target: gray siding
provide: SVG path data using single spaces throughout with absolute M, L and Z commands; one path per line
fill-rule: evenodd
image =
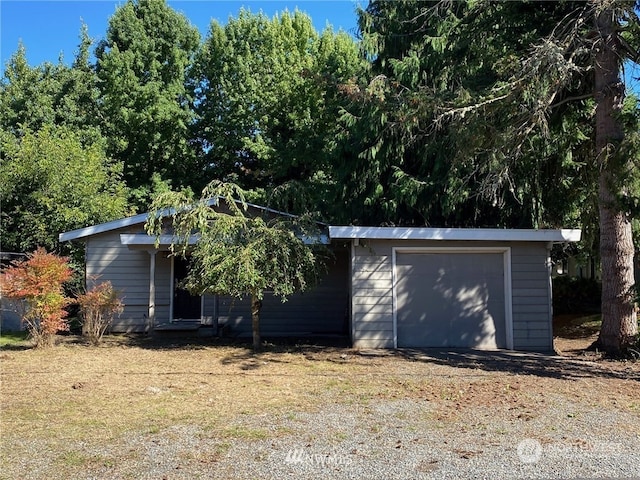
M 512 312 L 514 350 L 552 350 L 552 319 L 548 251 L 545 243 L 537 242 L 528 243 L 436 241 L 397 241 L 373 240 L 363 242 L 358 246 L 354 246 L 351 263 L 352 291 L 351 303 L 352 315 L 352 340 L 355 348 L 392 348 L 394 344 L 393 320 L 392 247 L 511 247 Z
M 512 323 L 513 345 L 516 350 L 552 350 L 552 318 L 548 252 L 545 243 L 518 243 L 419 241 L 377 241 L 365 242 L 352 248 L 351 255 L 343 250 L 337 252 L 335 262 L 319 286 L 308 292 L 294 295 L 285 304 L 268 293 L 264 299 L 261 322 L 262 335 L 340 334 L 350 331 L 354 348 L 392 348 L 394 344 L 394 324 L 392 247 L 511 247 Z M 87 284 L 109 280 L 121 293 L 125 306 L 124 312 L 114 323 L 113 332 L 144 331 L 148 324 L 150 254 L 142 248 L 130 248 L 120 243 L 120 233 L 142 233 L 142 225 L 96 235 L 88 237 L 86 246 Z M 237 300 L 226 297 L 207 296 L 204 300 L 204 314 L 206 321 L 226 325 L 231 335 L 248 335 L 251 331 L 249 299 Z M 168 322 L 170 318 L 171 284 L 171 261 L 164 252 L 157 252 L 156 257 L 156 324 Z
M 209 325 L 215 325 L 217 321 L 218 313 L 218 300 L 216 296 L 210 295 L 205 295 L 203 303 L 203 323 Z
M 22 323 L 21 318 L 22 305 L 20 301 L 0 297 L 0 332 L 22 331 L 26 329 L 26 325 Z
M 125 306 L 122 314 L 114 320 L 112 331 L 117 332 L 142 332 L 148 327 L 150 255 L 146 250 L 138 249 L 130 249 L 120 242 L 120 233 L 142 233 L 141 229 L 130 228 L 105 233 L 89 237 L 86 243 L 86 264 L 87 286 L 105 281 L 110 281 L 115 289 L 118 290 Z M 167 322 L 169 318 L 171 264 L 165 253 L 159 251 L 156 255 L 156 324 Z
M 269 293 L 265 294 L 261 315 L 261 335 L 266 336 L 290 336 L 314 334 L 348 334 L 348 257 L 345 251 L 337 251 L 334 262 L 330 265 L 327 273 L 316 287 L 306 292 L 293 295 L 285 302 Z M 218 322 L 221 327 L 226 326 L 225 330 L 232 336 L 245 336 L 251 334 L 251 322 L 250 301 L 248 297 L 241 299 L 219 296 L 217 302 Z
M 513 331 L 514 349 L 519 350 L 548 351 L 553 350 L 552 329 L 552 318 L 550 280 L 550 266 L 546 244 L 542 243 L 512 244 L 512 285 Z
M 261 324 L 262 335 L 347 334 L 348 316 L 348 257 L 344 249 L 337 252 L 335 260 L 318 286 L 307 292 L 293 295 L 285 303 L 267 292 L 263 304 Z M 95 282 L 110 281 L 119 292 L 125 305 L 124 312 L 114 321 L 112 332 L 141 332 L 148 328 L 150 254 L 144 248 L 130 248 L 120 242 L 120 233 L 142 233 L 141 229 L 127 228 L 88 237 L 86 245 L 86 270 L 88 287 Z M 203 313 L 205 322 L 228 326 L 231 335 L 244 335 L 251 333 L 251 318 L 248 298 L 240 300 L 227 297 L 205 296 Z M 156 296 L 155 325 L 166 323 L 170 320 L 171 284 L 171 261 L 166 252 L 157 252 L 155 276 Z
M 352 261 L 352 298 L 351 302 L 352 318 L 352 343 L 355 348 L 394 348 L 393 317 L 392 276 L 391 247 L 378 242 L 376 247 L 359 246 L 353 248 Z

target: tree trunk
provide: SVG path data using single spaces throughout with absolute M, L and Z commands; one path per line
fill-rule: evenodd
M 628 161 L 619 157 L 618 148 L 625 135 L 618 117 L 624 101 L 624 85 L 620 79 L 619 37 L 615 29 L 617 21 L 611 8 L 606 8 L 599 13 L 596 22 L 600 40 L 595 56 L 596 139 L 596 157 L 599 169 L 599 204 L 600 248 L 602 271 L 602 324 L 597 346 L 610 354 L 620 354 L 633 342 L 637 333 L 637 322 L 632 292 L 634 281 L 634 251 L 630 216 L 620 208 L 618 196 L 624 192 L 620 176 L 620 166 Z M 593 2 L 597 9 L 600 2 Z
M 260 311 L 262 307 L 262 302 L 255 293 L 251 293 L 251 298 L 252 325 L 253 341 L 253 347 L 254 351 L 258 351 L 261 347 L 260 328 L 259 322 L 260 316 Z

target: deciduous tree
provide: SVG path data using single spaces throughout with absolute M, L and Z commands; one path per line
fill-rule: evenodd
M 130 0 L 120 6 L 110 19 L 105 39 L 100 42 L 96 51 L 101 109 L 104 120 L 103 129 L 108 142 L 107 153 L 124 164 L 124 178 L 130 188 L 140 190 L 139 199 L 150 193 L 154 174 L 171 181 L 177 186 L 188 185 L 202 176 L 202 171 L 194 162 L 193 152 L 188 141 L 188 128 L 194 117 L 186 88 L 187 72 L 199 43 L 199 33 L 186 17 L 172 9 L 164 0 Z
M 0 136 L 2 160 L 0 167 L 0 200 L 2 204 L 2 244 L 4 249 L 18 251 L 30 251 L 41 245 L 52 251 L 61 252 L 57 239 L 59 233 L 122 217 L 127 212 L 126 189 L 121 179 L 122 165 L 106 159 L 102 142 L 99 137 L 86 144 L 83 135 L 65 127 L 44 126 L 37 133 L 26 129 L 19 138 L 5 132 Z
M 237 186 L 214 181 L 204 189 L 201 199 L 195 200 L 186 192 L 169 192 L 155 197 L 146 227 L 148 233 L 157 236 L 163 232 L 168 220 L 174 235 L 171 249 L 175 255 L 190 256 L 189 271 L 184 286 L 194 294 L 218 294 L 241 298 L 249 296 L 251 302 L 253 345 L 256 350 L 261 347 L 260 330 L 260 314 L 264 293 L 267 289 L 284 301 L 295 292 L 306 290 L 314 284 L 324 265 L 314 253 L 313 239 L 318 237 L 315 224 L 306 222 L 303 218 L 282 218 L 278 216 L 272 219 L 248 215 L 244 192 Z M 198 242 L 192 245 L 195 233 Z M 211 208 L 212 199 L 216 208 Z
M 111 327 L 114 317 L 122 313 L 124 306 L 117 292 L 109 281 L 106 281 L 95 285 L 87 292 L 77 296 L 76 301 L 79 306 L 82 320 L 82 332 L 92 345 L 98 345 L 102 340 L 104 333 Z
M 335 154 L 330 138 L 334 135 L 342 94 L 338 86 L 356 76 L 363 67 L 354 40 L 344 32 L 335 33 L 329 28 L 318 35 L 309 16 L 298 11 L 291 13 L 286 11 L 273 18 L 243 10 L 223 26 L 214 20 L 197 60 L 193 75 L 198 119 L 195 125 L 194 138 L 199 145 L 211 177 L 236 182 L 244 188 L 274 193 L 277 207 L 290 211 L 304 212 L 311 208 L 326 211 L 335 185 L 332 176 L 331 159 Z

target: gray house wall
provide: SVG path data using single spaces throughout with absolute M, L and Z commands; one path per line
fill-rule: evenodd
M 148 318 L 150 278 L 150 252 L 144 247 L 129 247 L 121 243 L 120 234 L 139 234 L 144 232 L 141 225 L 93 235 L 86 238 L 86 264 L 87 286 L 109 280 L 120 293 L 125 306 L 122 314 L 113 321 L 112 332 L 144 332 L 150 327 Z M 318 286 L 304 293 L 292 295 L 285 303 L 267 292 L 263 303 L 261 329 L 263 335 L 348 334 L 348 303 L 349 259 L 347 249 L 336 250 L 335 260 L 330 263 L 328 271 Z M 248 297 L 240 300 L 222 296 L 204 296 L 203 301 L 203 323 L 216 323 L 229 326 L 224 330 L 233 336 L 251 334 L 251 317 Z M 170 322 L 171 288 L 171 260 L 167 252 L 151 250 L 156 259 L 155 274 L 155 326 Z
M 112 328 L 112 332 L 141 332 L 148 328 L 150 276 L 150 253 L 143 249 L 131 249 L 121 244 L 120 233 L 143 233 L 142 227 L 136 227 L 116 230 L 87 237 L 85 251 L 87 286 L 109 280 L 115 289 L 119 291 L 125 307 L 123 313 L 115 319 Z M 169 319 L 171 263 L 165 252 L 156 252 L 155 282 L 156 286 L 156 319 Z
M 480 242 L 434 241 L 368 240 L 362 240 L 358 246 L 353 246 L 351 258 L 352 284 L 352 295 L 351 299 L 352 319 L 351 336 L 355 348 L 394 348 L 393 252 L 393 248 L 424 247 L 439 248 L 447 247 L 454 248 L 501 247 L 510 249 L 511 296 L 513 348 L 519 350 L 552 350 L 552 319 L 549 251 L 545 242 Z
M 546 244 L 536 243 L 516 244 L 512 245 L 511 262 L 514 350 L 553 351 L 552 302 L 551 269 L 552 265 Z
M 0 332 L 14 332 L 21 331 L 26 329 L 26 325 L 22 323 L 20 312 L 22 309 L 19 301 L 0 297 Z
M 261 335 L 266 336 L 290 336 L 316 334 L 325 335 L 329 334 L 348 335 L 349 286 L 349 258 L 347 249 L 338 249 L 334 251 L 335 258 L 330 263 L 326 274 L 318 285 L 306 292 L 292 295 L 284 304 L 279 298 L 267 292 L 263 301 L 261 316 Z M 243 336 L 250 335 L 252 330 L 251 323 L 250 301 L 248 297 L 241 300 L 220 296 L 217 301 L 218 323 L 225 326 L 225 332 L 233 336 Z
M 263 305 L 261 328 L 264 336 L 316 334 L 350 334 L 354 346 L 358 348 L 393 348 L 395 344 L 394 334 L 393 259 L 394 248 L 458 248 L 497 247 L 509 249 L 510 259 L 511 313 L 510 317 L 513 348 L 519 350 L 551 350 L 553 346 L 549 251 L 545 242 L 432 241 L 414 240 L 361 240 L 359 245 L 336 251 L 336 258 L 320 285 L 306 293 L 293 295 L 286 304 L 267 293 Z M 150 254 L 147 247 L 129 247 L 121 243 L 120 234 L 144 234 L 142 225 L 136 225 L 86 237 L 86 264 L 87 284 L 109 280 L 122 295 L 125 306 L 124 313 L 113 323 L 113 332 L 141 332 L 148 329 Z M 203 300 L 203 322 L 225 325 L 225 332 L 235 336 L 249 335 L 251 331 L 249 299 L 234 300 L 227 297 L 205 296 Z M 155 324 L 169 323 L 170 317 L 172 261 L 166 252 L 155 252 Z

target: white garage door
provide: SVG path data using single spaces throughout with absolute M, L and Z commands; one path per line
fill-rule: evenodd
M 502 253 L 398 253 L 396 255 L 396 293 L 397 346 L 402 347 L 506 348 L 504 262 Z

